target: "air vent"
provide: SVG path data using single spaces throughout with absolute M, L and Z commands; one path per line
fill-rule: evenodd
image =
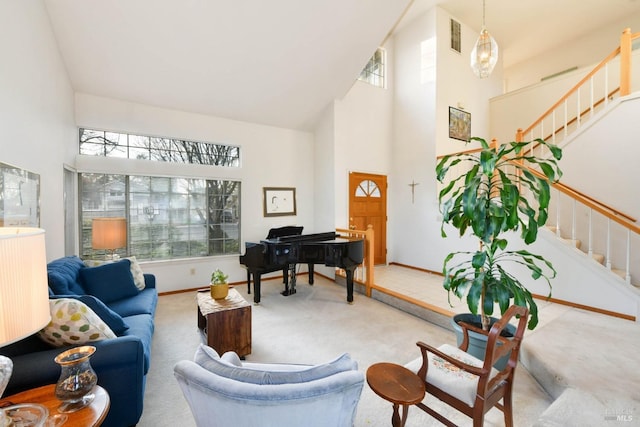
M 457 51 L 455 52 L 461 53 L 461 24 L 453 19 L 450 19 L 450 25 L 451 43 L 450 45 L 452 50 Z

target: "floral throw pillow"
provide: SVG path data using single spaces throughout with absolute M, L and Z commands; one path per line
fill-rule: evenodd
M 94 341 L 98 341 L 106 339 L 115 338 L 116 336 L 106 323 L 101 320 L 87 305 L 80 301 L 73 299 L 62 298 L 58 299 L 53 299 L 49 301 L 51 316 L 51 320 L 49 324 L 38 333 L 40 338 L 46 342 L 56 347 L 71 345 L 79 345 Z

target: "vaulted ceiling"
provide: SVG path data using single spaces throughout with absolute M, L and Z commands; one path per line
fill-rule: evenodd
M 437 4 L 478 31 L 482 18 L 482 2 L 477 0 L 147 0 L 45 0 L 56 39 L 74 89 L 80 92 L 156 106 L 293 129 L 311 129 L 320 112 L 334 100 L 344 96 L 373 52 L 404 15 L 403 23 Z M 487 0 L 487 26 L 503 48 L 505 61 L 518 62 L 521 51 L 531 55 L 533 41 L 542 49 L 579 36 L 596 25 L 615 20 L 640 8 L 638 0 Z

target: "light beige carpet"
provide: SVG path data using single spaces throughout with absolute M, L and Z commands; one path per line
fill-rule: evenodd
M 404 364 L 420 356 L 415 342 L 420 340 L 438 345 L 445 343 L 456 344 L 453 333 L 375 300 L 356 293 L 353 305 L 346 304 L 346 289 L 317 275 L 315 285 L 310 287 L 304 279 L 298 281 L 297 294 L 287 297 L 280 296 L 281 286 L 276 280 L 264 281 L 261 304 L 252 306 L 252 353 L 246 357 L 248 361 L 315 364 L 328 361 L 347 351 L 359 364 L 359 368 L 363 373 L 372 364 L 384 361 Z M 197 346 L 202 340 L 197 328 L 195 294 L 190 292 L 160 297 L 156 318 L 156 328 L 153 340 L 151 368 L 148 374 L 143 416 L 138 426 L 144 427 L 180 426 L 187 427 L 195 425 L 187 404 L 173 376 L 173 365 L 181 359 L 191 359 Z M 524 369 L 520 369 L 517 374 L 514 396 L 515 426 L 524 427 L 532 425 L 552 401 Z M 391 426 L 392 405 L 374 394 L 365 382 L 357 413 L 356 426 Z M 407 427 L 441 425 L 414 406 L 409 412 Z M 494 409 L 486 417 L 486 426 L 503 426 L 502 413 Z M 464 426 L 472 424 L 464 415 L 455 414 L 454 421 Z M 253 301 L 245 286 L 235 287 L 249 301 Z M 442 407 L 436 402 L 435 407 Z

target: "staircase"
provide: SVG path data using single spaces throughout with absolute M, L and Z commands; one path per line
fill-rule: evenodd
M 640 227 L 636 218 L 561 182 L 553 185 L 552 204 L 548 223 L 550 232 L 572 250 L 581 254 L 587 266 L 597 266 L 611 277 L 608 281 L 620 294 L 620 300 L 637 300 L 621 312 L 598 306 L 597 297 L 594 305 L 580 293 L 590 292 L 577 285 L 559 301 L 584 308 L 589 308 L 633 320 L 640 320 Z M 597 176 L 595 181 L 602 182 L 604 177 L 611 177 L 610 185 L 616 185 L 616 179 L 633 177 L 633 171 L 622 168 L 627 173 L 621 174 L 615 170 L 598 170 L 599 158 L 584 158 L 579 148 L 583 139 L 592 141 L 594 134 L 603 135 L 592 129 L 598 125 L 602 128 L 602 120 L 626 103 L 640 102 L 639 94 L 631 94 L 631 80 L 632 40 L 640 38 L 640 33 L 632 34 L 628 28 L 622 34 L 619 45 L 607 57 L 529 126 L 516 132 L 516 141 L 522 141 L 540 138 L 562 147 L 566 155 L 568 147 L 573 150 L 572 160 L 592 165 L 590 171 Z M 597 141 L 611 152 L 616 150 L 614 138 L 606 141 Z M 532 150 L 537 156 L 545 156 L 539 147 Z M 634 131 L 627 139 L 634 140 L 638 137 Z M 634 156 L 621 149 L 618 155 Z M 584 137 L 591 130 L 591 139 Z M 570 161 L 563 159 L 560 165 L 563 170 L 563 162 Z M 626 193 L 632 194 L 635 190 Z

